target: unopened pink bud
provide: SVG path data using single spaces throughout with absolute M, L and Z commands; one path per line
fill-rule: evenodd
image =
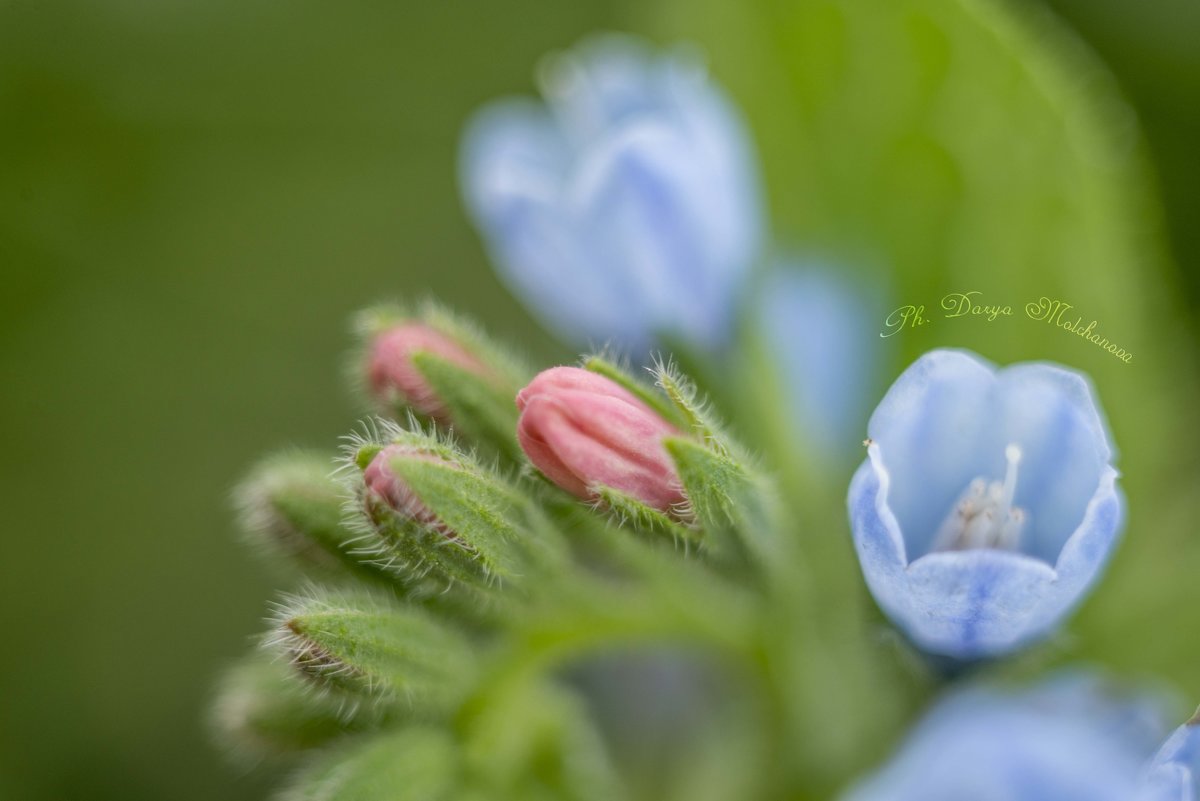
M 414 364 L 413 357 L 419 353 L 429 353 L 464 369 L 482 375 L 491 375 L 491 369 L 453 339 L 429 326 L 409 321 L 387 329 L 374 336 L 368 362 L 368 378 L 373 395 L 381 405 L 392 406 L 398 401 L 410 406 L 420 413 L 443 422 L 448 422 L 448 411 L 444 403 Z
M 516 403 L 521 413 L 518 425 L 518 440 L 527 457 L 548 479 L 580 498 L 595 500 L 597 484 L 623 492 L 652 507 L 670 513 L 686 501 L 674 463 L 663 445 L 663 438 L 682 435 L 680 431 L 628 390 L 608 378 L 580 368 L 556 367 L 543 372 L 517 394 Z
M 444 462 L 440 457 L 402 445 L 393 444 L 385 447 L 376 454 L 364 471 L 363 476 L 365 490 L 363 502 L 368 515 L 378 524 L 387 514 L 395 514 L 437 529 L 450 538 L 455 535 L 416 495 L 404 480 L 395 473 L 391 466 L 392 459 L 399 457 Z

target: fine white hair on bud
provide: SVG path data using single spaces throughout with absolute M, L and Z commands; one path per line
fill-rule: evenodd
M 299 593 L 285 596 L 274 606 L 270 629 L 261 646 L 323 690 L 350 694 L 407 707 L 437 707 L 458 696 L 467 686 L 477 660 L 470 641 L 454 628 L 413 607 L 400 605 L 382 594 L 331 590 L 309 587 Z
M 358 536 L 345 522 L 342 510 L 349 494 L 346 484 L 334 475 L 335 458 L 326 453 L 293 450 L 271 456 L 256 466 L 234 491 L 234 500 L 239 528 L 245 540 L 268 559 L 282 560 L 325 577 L 343 576 L 350 573 L 366 577 L 373 574 L 349 553 L 349 541 Z

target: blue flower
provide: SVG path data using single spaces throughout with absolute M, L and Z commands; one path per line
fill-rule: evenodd
M 1139 797 L 1145 760 L 1153 751 L 1161 718 L 1149 699 L 1118 699 L 1107 692 L 1103 682 L 1093 676 L 1072 675 L 1020 693 L 976 687 L 947 696 L 916 726 L 890 763 L 852 789 L 842 801 L 1128 801 Z
M 460 170 L 465 201 L 506 284 L 554 331 L 573 344 L 609 343 L 626 352 L 639 352 L 666 333 L 710 350 L 724 344 L 743 282 L 756 260 L 764 237 L 759 180 L 749 138 L 737 112 L 696 63 L 680 54 L 657 55 L 634 39 L 612 35 L 589 40 L 547 66 L 542 84 L 547 106 L 528 100 L 504 100 L 484 109 L 470 123 L 462 146 Z
M 875 380 L 890 344 L 872 330 L 883 308 L 882 295 L 854 286 L 848 277 L 819 261 L 791 258 L 778 261 L 756 292 L 754 315 L 771 364 L 777 369 L 790 415 L 805 450 L 847 466 L 858 452 L 857 445 L 869 412 L 868 400 L 876 389 Z
M 1200 709 L 1196 716 L 1170 736 L 1151 762 L 1146 778 L 1146 785 L 1139 801 L 1195 801 L 1200 795 Z
M 1003 654 L 1053 630 L 1094 584 L 1116 543 L 1124 512 L 1108 431 L 1087 378 L 1074 371 L 1043 363 L 1021 363 L 1001 370 L 966 351 L 935 350 L 918 359 L 893 385 L 870 419 L 868 457 L 851 481 L 848 503 L 855 544 L 868 586 L 885 614 L 923 651 L 967 661 Z

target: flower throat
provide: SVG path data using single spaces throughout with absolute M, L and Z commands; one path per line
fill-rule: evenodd
M 1026 510 L 1013 506 L 1019 465 L 1022 455 L 1020 448 L 1013 442 L 1005 448 L 1007 466 L 1003 482 L 995 481 L 988 482 L 982 477 L 975 478 L 961 494 L 939 528 L 932 547 L 933 551 L 980 549 L 1018 550 L 1027 518 Z

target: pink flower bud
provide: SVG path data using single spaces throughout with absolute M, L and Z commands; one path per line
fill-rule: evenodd
M 439 462 L 445 462 L 440 457 L 402 445 L 393 444 L 385 447 L 375 455 L 364 471 L 363 478 L 365 491 L 363 500 L 368 516 L 378 524 L 390 514 L 395 514 L 407 519 L 411 519 L 440 531 L 448 537 L 453 537 L 454 533 L 421 501 L 403 479 L 396 475 L 391 466 L 391 461 L 397 457 Z
M 376 335 L 372 341 L 368 364 L 368 378 L 373 395 L 383 406 L 390 406 L 399 401 L 414 408 L 418 412 L 443 422 L 448 422 L 448 410 L 413 362 L 413 357 L 418 353 L 429 353 L 467 370 L 482 375 L 491 375 L 491 369 L 449 336 L 421 323 L 407 322 L 387 329 Z
M 669 512 L 686 501 L 674 463 L 663 445 L 664 437 L 679 436 L 681 432 L 628 390 L 608 378 L 580 368 L 557 367 L 542 372 L 517 395 L 516 402 L 521 413 L 518 425 L 518 442 L 529 459 L 548 479 L 580 498 L 595 499 L 594 486 L 603 485 L 625 493 L 654 508 Z

